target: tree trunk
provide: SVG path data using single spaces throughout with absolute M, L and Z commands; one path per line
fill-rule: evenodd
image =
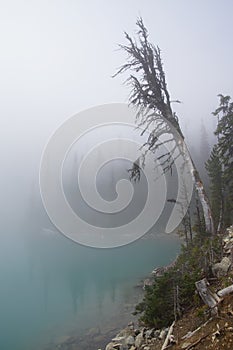
M 218 310 L 218 308 L 217 306 L 220 301 L 220 299 L 217 294 L 211 292 L 207 285 L 209 285 L 206 279 L 206 278 L 203 279 L 195 283 L 197 290 L 204 303 L 209 306 L 210 310 L 211 309 L 213 314 L 217 314 Z
M 221 203 L 220 203 L 221 205 L 220 209 L 219 220 L 217 228 L 217 233 L 219 234 L 221 231 L 223 224 L 223 197 L 222 199 L 223 195 L 221 195 Z
M 175 323 L 175 320 L 170 327 L 165 340 L 161 349 L 161 350 L 165 350 L 169 343 L 170 339 L 170 337 L 172 334 Z
M 212 234 L 214 234 L 215 233 L 212 215 L 210 205 L 207 196 L 205 192 L 204 187 L 198 172 L 196 168 L 189 152 L 183 138 L 182 139 L 182 152 L 185 159 L 186 160 L 189 167 L 192 178 L 195 185 L 196 190 L 202 207 L 205 223 L 206 231 Z
M 124 50 L 128 56 L 128 60 L 118 71 L 114 76 L 127 71 L 131 71 L 127 83 L 131 86 L 132 90 L 129 99 L 130 104 L 138 109 L 138 117 L 140 121 L 139 125 L 144 127 L 144 133 L 151 125 L 151 119 L 140 113 L 148 108 L 155 111 L 155 117 L 154 121 L 161 117 L 166 123 L 170 124 L 170 134 L 177 132 L 177 145 L 189 167 L 202 207 L 207 231 L 213 234 L 214 229 L 210 206 L 207 199 L 202 182 L 191 158 L 184 141 L 184 137 L 180 128 L 179 122 L 176 114 L 172 112 L 170 97 L 167 87 L 165 75 L 161 58 L 161 52 L 159 48 L 148 41 L 148 32 L 143 22 L 142 18 L 139 18 L 136 23 L 139 29 L 138 33 L 139 44 L 126 33 L 125 34 L 128 45 L 120 45 L 120 48 Z M 160 135 L 167 134 L 169 131 L 161 126 L 161 120 L 159 120 L 159 134 L 156 126 L 150 133 L 147 144 L 150 149 L 156 149 L 156 143 Z M 159 147 L 157 143 L 157 148 Z
M 191 217 L 190 210 L 189 208 L 187 214 L 188 212 L 188 223 L 190 235 L 190 240 L 192 244 L 193 236 L 192 230 L 192 226 Z
M 233 293 L 233 285 L 231 285 L 217 292 L 218 296 L 220 297 L 224 297 L 232 293 Z

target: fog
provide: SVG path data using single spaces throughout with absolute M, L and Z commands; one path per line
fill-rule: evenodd
M 116 70 L 125 60 L 124 54 L 116 48 L 118 43 L 124 43 L 123 31 L 135 34 L 135 23 L 137 16 L 142 15 L 149 31 L 151 41 L 161 47 L 165 70 L 172 99 L 180 99 L 182 104 L 173 105 L 181 119 L 184 132 L 195 141 L 198 136 L 202 118 L 207 128 L 213 128 L 213 118 L 211 114 L 218 104 L 217 93 L 231 94 L 232 90 L 232 50 L 229 39 L 232 35 L 231 15 L 233 6 L 231 1 L 190 1 L 170 2 L 166 1 L 148 1 L 143 4 L 139 1 L 116 2 L 100 1 L 68 1 L 27 1 L 21 2 L 15 1 L 1 2 L 0 26 L 1 54 L 0 62 L 1 76 L 0 88 L 1 94 L 1 153 L 2 171 L 1 192 L 5 198 L 14 198 L 14 203 L 19 203 L 30 188 L 33 177 L 37 178 L 39 161 L 44 146 L 52 132 L 65 120 L 79 111 L 99 104 L 117 102 L 127 102 L 129 90 L 122 83 L 124 77 L 110 78 Z
M 129 90 L 123 83 L 125 76 L 111 77 L 127 58 L 117 45 L 125 43 L 124 31 L 134 36 L 136 17 L 142 16 L 150 34 L 150 41 L 160 46 L 171 100 L 179 99 L 182 103 L 172 105 L 178 114 L 188 145 L 198 153 L 202 124 L 206 128 L 211 145 L 214 141 L 212 135 L 216 122 L 211 113 L 218 105 L 217 93 L 232 95 L 233 85 L 233 51 L 230 38 L 233 34 L 232 18 L 233 4 L 230 0 L 219 1 L 215 0 L 175 1 L 161 0 L 93 1 L 89 0 L 13 1 L 2 1 L 0 3 L 0 41 L 1 45 L 0 66 L 1 126 L 0 133 L 1 180 L 0 184 L 1 202 L 1 278 L 2 284 L 1 297 L 4 305 L 5 333 L 10 340 L 11 329 L 15 333 L 21 318 L 15 317 L 14 307 L 20 315 L 24 313 L 24 301 L 28 301 L 27 308 L 36 313 L 41 306 L 52 301 L 48 295 L 60 287 L 69 290 L 69 300 L 63 309 L 57 309 L 67 295 L 61 291 L 50 310 L 57 310 L 57 315 L 48 318 L 48 329 L 63 312 L 71 324 L 70 314 L 78 309 L 78 299 L 81 304 L 83 295 L 87 295 L 88 303 L 92 302 L 95 310 L 97 297 L 103 302 L 103 293 L 115 288 L 118 294 L 124 293 L 116 288 L 136 270 L 132 283 L 141 275 L 150 271 L 151 265 L 166 263 L 175 255 L 178 249 L 177 241 L 158 241 L 157 248 L 144 246 L 144 250 L 151 249 L 144 266 L 140 271 L 140 260 L 134 259 L 123 276 L 116 268 L 113 282 L 104 280 L 109 273 L 107 260 L 112 256 L 112 266 L 117 266 L 119 257 L 117 253 L 95 253 L 93 259 L 93 250 L 84 251 L 82 246 L 75 246 L 56 231 L 46 214 L 41 201 L 39 190 L 39 167 L 44 148 L 54 131 L 66 120 L 78 112 L 97 105 L 119 102 L 128 102 Z M 110 167 L 106 167 L 104 180 L 98 179 L 104 197 L 112 199 L 116 195 L 112 185 L 117 179 L 127 177 L 130 164 L 116 162 Z M 71 155 L 68 172 L 64 174 L 66 194 L 75 207 L 73 192 L 75 179 L 69 180 L 70 173 L 78 160 Z M 135 208 L 131 208 L 131 215 L 136 216 L 145 199 L 143 178 L 135 194 L 139 201 Z M 136 242 L 135 250 L 122 252 L 120 268 L 125 267 L 126 257 L 142 251 Z M 26 348 L 26 337 L 19 328 L 15 349 Z M 153 249 L 167 251 L 164 257 L 153 257 Z M 164 225 L 165 218 L 170 209 L 166 208 L 166 212 L 157 226 L 158 233 Z M 80 272 L 77 266 L 87 260 L 92 272 L 86 267 Z M 39 316 L 40 321 L 34 323 L 33 328 L 40 328 L 46 317 Z M 27 327 L 32 316 L 29 312 L 25 318 L 23 326 Z M 42 298 L 34 311 L 35 301 L 32 293 Z M 104 269 L 98 280 L 93 281 L 99 267 Z M 2 341 L 6 349 L 12 349 L 12 343 L 6 343 L 6 336 Z M 91 279 L 97 291 L 93 298 L 93 288 L 87 281 Z M 83 157 L 87 148 L 85 143 L 78 157 Z M 47 242 L 54 233 L 57 241 Z M 80 273 L 79 283 L 72 276 Z M 120 218 L 114 218 L 111 224 L 116 225 Z M 113 315 L 117 306 L 110 303 Z M 109 227 L 107 216 L 102 225 Z M 121 216 L 122 223 L 127 218 Z M 88 320 L 84 325 L 91 326 Z M 83 216 L 87 213 L 84 207 Z M 32 283 L 34 275 L 36 283 Z M 23 284 L 27 293 L 23 291 Z M 65 259 L 70 255 L 70 260 Z

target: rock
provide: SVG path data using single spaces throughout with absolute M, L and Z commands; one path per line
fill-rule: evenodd
M 149 278 L 147 278 L 146 280 L 145 278 L 143 285 L 143 289 L 145 290 L 147 286 L 152 286 L 153 284 L 153 280 Z
M 151 344 L 156 344 L 158 340 L 158 338 L 151 338 Z
M 226 276 L 229 269 L 231 265 L 231 262 L 229 258 L 228 257 L 224 257 L 220 263 L 217 263 L 212 266 L 212 271 L 214 275 L 215 276 L 217 277 Z
M 132 321 L 128 323 L 128 328 L 129 328 L 132 329 L 130 328 L 134 329 L 134 321 L 133 323 Z
M 127 345 L 134 345 L 135 341 L 134 337 L 130 335 L 130 336 L 127 337 L 126 342 Z
M 143 336 L 145 336 L 145 333 L 147 329 L 146 327 L 143 327 L 141 331 Z
M 140 348 L 140 347 L 142 344 L 144 340 L 142 332 L 140 333 L 136 336 L 135 343 L 136 348 Z
M 122 344 L 120 343 L 116 343 L 110 342 L 105 348 L 105 350 L 121 350 L 122 348 Z
M 117 335 L 117 337 L 126 337 L 130 335 L 132 335 L 133 331 L 132 330 L 131 331 L 128 327 L 120 331 Z
M 232 225 L 225 230 L 227 231 L 229 236 L 232 237 L 233 235 L 233 225 Z
M 172 333 L 169 338 L 169 344 L 176 344 L 175 337 Z
M 167 332 L 165 329 L 162 329 L 160 333 L 159 338 L 161 340 L 165 340 L 165 339 Z
M 126 339 L 125 336 L 118 336 L 114 338 L 113 337 L 112 342 L 122 342 Z
M 114 348 L 113 347 L 114 343 L 108 343 L 105 348 L 105 350 L 113 350 Z
M 135 329 L 134 332 L 135 336 L 137 336 L 140 332 L 140 330 L 139 329 Z
M 161 332 L 160 330 L 155 330 L 154 332 L 154 336 L 155 338 L 159 338 L 159 336 Z
M 147 338 L 152 338 L 154 334 L 154 329 L 150 329 L 146 331 L 145 336 Z

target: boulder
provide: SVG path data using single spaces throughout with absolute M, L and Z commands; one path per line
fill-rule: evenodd
M 132 321 L 128 323 L 128 329 L 132 331 L 134 330 L 134 321 L 133 323 Z
M 146 331 L 145 336 L 147 339 L 150 338 L 152 338 L 154 334 L 154 329 L 150 329 Z
M 112 342 L 110 342 L 110 343 L 106 345 L 105 350 L 115 350 L 114 345 L 116 344 Z
M 153 284 L 153 280 L 151 278 L 147 278 L 146 280 L 145 278 L 143 285 L 143 289 L 145 290 L 147 286 L 152 286 Z
M 124 350 L 126 349 L 121 343 L 117 343 L 111 342 L 106 346 L 105 350 Z
M 160 332 L 162 331 L 158 330 L 155 330 L 154 333 L 154 338 L 159 338 Z
M 220 263 L 217 263 L 212 266 L 212 269 L 213 275 L 217 277 L 226 276 L 229 269 L 231 265 L 231 262 L 229 258 L 228 257 L 224 257 Z
M 141 348 L 139 347 L 143 344 L 144 338 L 143 337 L 143 333 L 142 332 L 140 333 L 136 336 L 135 343 L 136 348 Z
M 121 342 L 125 341 L 126 337 L 125 339 L 125 336 L 117 336 L 111 340 L 114 342 Z
M 140 332 L 140 330 L 139 329 L 135 329 L 134 332 L 135 336 L 137 336 Z
M 166 329 L 162 329 L 160 333 L 159 338 L 161 340 L 165 340 L 166 334 L 167 334 L 167 330 Z
M 130 335 L 130 336 L 127 337 L 125 343 L 126 341 L 126 344 L 130 346 L 133 345 L 134 345 L 135 341 L 134 337 Z

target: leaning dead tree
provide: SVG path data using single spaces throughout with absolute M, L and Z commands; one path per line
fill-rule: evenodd
M 148 135 L 142 151 L 141 158 L 136 161 L 130 172 L 132 179 L 140 179 L 140 169 L 146 161 L 146 156 L 148 152 L 156 152 L 163 147 L 165 142 L 173 142 L 174 144 L 169 151 L 159 155 L 158 157 L 165 172 L 171 170 L 177 157 L 182 157 L 188 165 L 190 172 L 202 206 L 206 229 L 209 233 L 214 233 L 214 226 L 208 199 L 198 172 L 191 158 L 186 145 L 184 141 L 184 137 L 180 128 L 178 118 L 171 106 L 172 102 L 180 102 L 178 101 L 171 101 L 167 86 L 166 80 L 161 57 L 161 52 L 159 47 L 154 45 L 148 41 L 148 32 L 141 17 L 136 22 L 138 29 L 137 36 L 137 40 L 133 39 L 126 32 L 125 35 L 128 45 L 120 45 L 120 48 L 127 53 L 127 61 L 119 70 L 115 75 L 129 71 L 130 75 L 126 82 L 131 88 L 131 92 L 129 100 L 130 104 L 137 108 L 137 122 L 139 127 L 143 129 L 142 134 Z M 169 135 L 165 141 L 161 142 L 160 137 L 165 135 Z M 147 113 L 148 110 L 153 111 L 153 113 Z

